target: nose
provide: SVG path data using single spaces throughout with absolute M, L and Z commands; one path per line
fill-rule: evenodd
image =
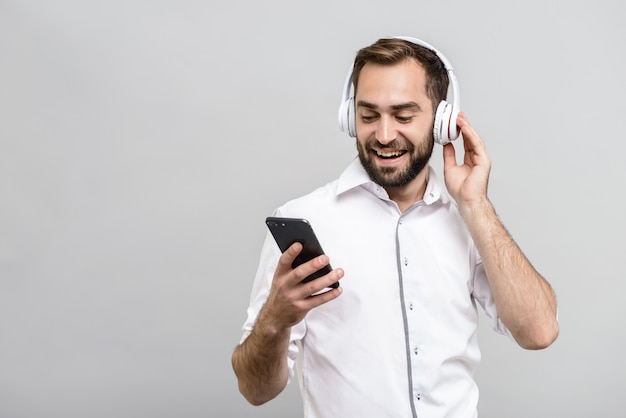
M 385 145 L 390 143 L 394 141 L 397 137 L 398 133 L 393 121 L 388 116 L 382 116 L 380 120 L 375 132 L 375 137 L 379 143 Z

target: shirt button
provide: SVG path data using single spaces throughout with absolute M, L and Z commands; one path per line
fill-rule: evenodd
M 421 393 L 417 393 L 415 396 L 415 398 L 419 401 L 421 401 L 423 396 Z
M 408 305 L 409 310 L 411 310 L 412 312 L 413 308 L 413 302 L 409 302 Z
M 408 266 L 408 258 L 406 257 L 405 256 L 403 260 L 404 266 Z
M 413 349 L 415 355 L 418 355 L 419 353 L 419 347 L 415 346 Z

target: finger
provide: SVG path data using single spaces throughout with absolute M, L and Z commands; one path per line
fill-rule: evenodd
M 469 122 L 466 116 L 463 112 L 460 112 L 457 118 L 457 126 L 458 126 L 463 139 L 464 156 L 464 160 L 466 163 L 469 156 L 470 158 L 470 153 L 474 152 L 476 147 L 478 146 L 477 141 L 482 142 L 480 138 Z
M 329 288 L 335 283 L 339 282 L 342 278 L 344 274 L 343 269 L 339 268 L 334 270 L 333 270 L 323 276 L 317 278 L 313 280 L 303 283 L 303 293 L 307 295 L 311 295 L 319 292 L 324 289 Z
M 284 273 L 288 272 L 292 269 L 292 265 L 296 257 L 299 255 L 303 248 L 301 243 L 295 242 L 283 253 L 279 259 L 277 267 L 277 272 Z
M 301 280 L 302 280 L 321 269 L 329 265 L 330 262 L 328 256 L 323 254 L 312 259 L 302 264 L 294 269 L 294 274 Z
M 463 137 L 464 149 L 464 158 L 463 156 L 464 163 L 473 166 L 478 165 L 490 167 L 490 160 L 483 140 L 467 119 L 464 114 L 460 114 L 458 121 Z
M 311 308 L 313 308 L 321 305 L 339 297 L 343 292 L 342 286 L 332 289 L 325 292 L 316 294 L 309 297 L 309 300 L 311 304 Z
M 464 112 L 460 112 L 458 113 L 456 122 L 458 127 L 461 128 L 465 125 L 469 124 L 469 123 L 466 116 Z
M 304 248 L 300 242 L 295 242 L 280 257 L 276 271 L 280 276 L 288 275 L 289 279 L 288 280 L 293 285 L 297 285 L 308 276 L 329 265 L 330 261 L 327 255 L 323 254 L 312 259 L 294 268 L 293 265 L 294 261 Z
M 456 155 L 455 149 L 453 143 L 448 143 L 443 146 L 443 152 L 444 170 L 455 167 L 457 166 Z
M 311 309 L 339 296 L 342 292 L 341 287 L 334 288 L 330 288 L 331 285 L 341 280 L 344 274 L 344 270 L 339 268 L 334 270 L 326 275 L 307 283 L 303 286 L 304 290 L 308 297 L 307 300 L 310 304 L 309 306 Z
M 465 114 L 461 112 L 457 119 L 457 123 L 461 131 L 464 141 L 465 150 L 469 150 L 477 148 L 484 148 L 484 143 L 481 137 L 469 122 Z

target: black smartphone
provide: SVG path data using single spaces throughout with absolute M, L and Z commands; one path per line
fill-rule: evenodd
M 292 267 L 294 268 L 324 253 L 320 244 L 310 224 L 306 219 L 296 218 L 272 217 L 266 217 L 266 224 L 273 236 L 281 252 L 285 252 L 293 243 L 298 242 L 302 244 L 303 248 L 299 255 L 293 260 Z M 321 269 L 305 278 L 302 282 L 307 282 L 325 275 L 332 271 L 331 265 L 327 265 Z M 328 287 L 334 288 L 338 287 L 340 283 L 336 282 Z

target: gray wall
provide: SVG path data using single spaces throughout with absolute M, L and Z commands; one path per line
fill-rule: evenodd
M 0 10 L 0 418 L 9 417 L 295 417 L 301 415 L 297 384 L 264 407 L 250 407 L 238 393 L 229 358 L 239 338 L 265 227 L 263 218 L 281 203 L 335 178 L 355 155 L 353 141 L 338 130 L 336 116 L 343 80 L 356 50 L 382 36 L 402 34 L 419 37 L 438 47 L 454 64 L 461 87 L 464 111 L 487 143 L 493 162 L 490 195 L 504 222 L 538 269 L 554 284 L 560 303 L 561 336 L 556 344 L 542 352 L 526 352 L 480 324 L 484 362 L 479 371 L 481 417 L 624 417 L 626 409 L 623 387 L 625 340 L 624 213 L 624 107 L 626 62 L 624 51 L 623 5 L 616 0 L 499 2 L 495 1 L 269 1 L 111 0 L 106 2 L 2 0 Z M 439 146 L 433 164 L 441 168 Z

